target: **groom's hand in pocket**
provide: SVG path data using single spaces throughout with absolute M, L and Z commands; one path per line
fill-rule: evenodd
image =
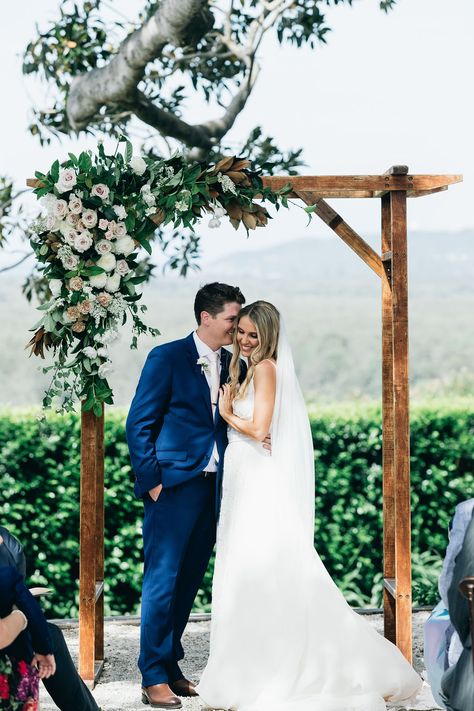
M 162 490 L 163 486 L 161 484 L 149 490 L 149 495 L 155 503 L 158 499 Z
M 263 447 L 271 453 L 272 449 L 271 438 L 271 434 L 268 434 L 264 440 L 263 441 Z

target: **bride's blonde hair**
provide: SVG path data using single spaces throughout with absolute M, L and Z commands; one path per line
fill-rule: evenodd
M 241 309 L 238 315 L 234 333 L 233 346 L 233 353 L 229 370 L 231 394 L 233 398 L 240 398 L 244 397 L 255 370 L 255 366 L 264 359 L 276 359 L 280 327 L 280 315 L 275 306 L 268 302 L 260 300 L 248 305 Z M 241 385 L 239 384 L 240 370 L 240 349 L 237 338 L 239 322 L 246 315 L 255 325 L 259 343 L 250 356 L 246 376 Z

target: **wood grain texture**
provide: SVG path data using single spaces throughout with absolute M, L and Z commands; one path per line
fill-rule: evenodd
M 392 262 L 391 218 L 389 192 L 381 200 L 381 248 L 383 267 L 383 272 L 381 280 L 382 318 L 382 455 L 383 481 L 383 575 L 385 579 L 395 579 L 395 512 L 394 489 L 394 428 L 393 419 L 394 415 L 393 402 L 393 328 L 391 278 Z M 384 636 L 396 644 L 396 605 L 394 597 L 389 588 L 384 585 Z
M 411 524 L 410 479 L 409 403 L 408 357 L 408 284 L 407 259 L 406 193 L 399 191 L 389 193 L 392 247 L 392 280 L 393 350 L 394 466 L 395 488 L 395 561 L 396 595 L 396 643 L 408 661 L 412 662 L 412 606 L 411 583 Z
M 97 455 L 96 468 L 96 518 L 95 541 L 96 556 L 95 569 L 95 576 L 96 590 L 99 585 L 101 592 L 96 598 L 95 619 L 95 661 L 100 660 L 104 660 L 104 404 L 102 404 L 102 416 L 95 418 L 96 430 Z
M 81 411 L 81 466 L 80 489 L 80 549 L 79 614 L 79 673 L 84 680 L 94 680 L 95 632 L 96 537 L 96 500 L 97 452 L 97 431 L 96 418 L 91 410 L 87 412 Z

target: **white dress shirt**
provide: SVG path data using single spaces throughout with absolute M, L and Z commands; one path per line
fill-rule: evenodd
M 218 371 L 220 376 L 221 370 L 221 362 L 220 358 L 221 352 L 221 347 L 216 351 L 214 351 L 200 339 L 196 332 L 194 332 L 193 336 L 197 351 L 200 359 L 204 357 L 210 359 L 210 354 L 216 353 L 218 357 Z M 213 453 L 208 463 L 204 468 L 205 471 L 213 472 L 217 471 L 217 457 L 216 459 L 217 449 L 216 444 L 214 444 Z M 211 400 L 211 382 L 209 369 L 204 368 L 204 374 L 209 387 L 209 397 Z M 212 409 L 212 402 L 211 407 Z

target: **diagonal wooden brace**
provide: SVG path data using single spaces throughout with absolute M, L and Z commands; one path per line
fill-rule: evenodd
M 315 193 L 308 191 L 297 191 L 296 195 L 308 205 L 314 205 L 316 209 L 314 213 L 338 235 L 380 278 L 384 270 L 381 258 L 373 248 L 368 245 L 362 237 L 350 227 L 338 213 L 323 199 L 318 197 Z

